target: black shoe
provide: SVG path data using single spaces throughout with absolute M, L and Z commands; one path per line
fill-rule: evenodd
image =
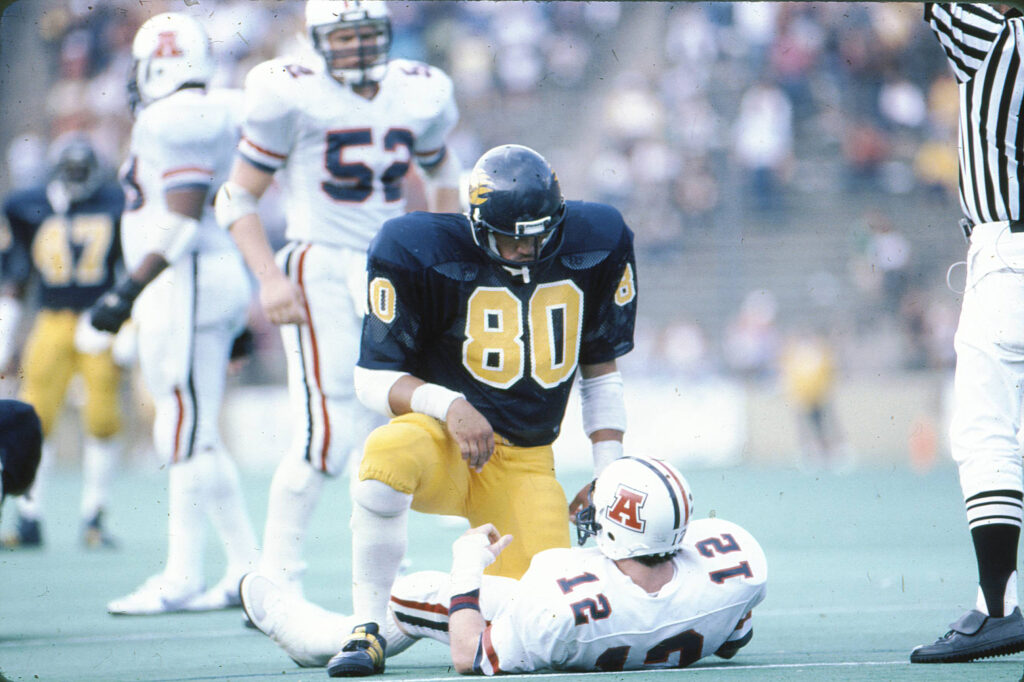
M 730 659 L 734 657 L 737 652 L 751 641 L 753 632 L 752 628 L 748 633 L 739 639 L 724 642 L 714 653 L 715 656 L 725 659 Z
M 33 549 L 42 547 L 41 522 L 37 519 L 31 519 L 19 516 L 14 532 L 4 537 L 0 542 L 0 548 L 7 549 Z
M 378 625 L 374 623 L 367 623 L 353 628 L 352 634 L 346 641 L 340 652 L 330 659 L 327 666 L 328 676 L 335 677 L 366 676 L 383 673 L 385 666 L 386 639 L 379 633 Z
M 949 632 L 932 644 L 918 646 L 911 652 L 910 659 L 911 663 L 951 663 L 966 662 L 978 659 L 1007 655 L 1024 651 L 1024 619 L 1018 606 L 1010 615 L 998 618 L 988 616 L 976 610 L 969 611 L 951 625 Z
M 91 519 L 87 520 L 83 526 L 82 539 L 83 546 L 88 549 L 113 549 L 117 548 L 118 544 L 117 540 L 106 531 L 103 524 L 103 513 L 101 509 Z

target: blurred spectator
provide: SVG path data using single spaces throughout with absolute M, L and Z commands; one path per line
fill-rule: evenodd
M 774 83 L 765 77 L 752 85 L 742 96 L 734 129 L 734 149 L 737 160 L 746 178 L 746 183 L 750 192 L 749 199 L 754 209 L 761 211 L 783 208 L 782 189 L 793 155 L 793 112 L 791 103 L 785 93 Z
M 782 349 L 779 362 L 780 376 L 785 395 L 796 413 L 799 442 L 806 466 L 833 468 L 847 463 L 843 460 L 846 450 L 842 433 L 833 408 L 833 394 L 836 378 L 834 352 L 826 336 L 821 332 L 800 331 L 790 336 Z
M 730 370 L 747 379 L 758 380 L 769 378 L 775 370 L 780 340 L 776 323 L 777 303 L 774 294 L 767 290 L 757 290 L 749 292 L 736 315 L 728 326 L 725 334 L 723 351 L 726 364 Z

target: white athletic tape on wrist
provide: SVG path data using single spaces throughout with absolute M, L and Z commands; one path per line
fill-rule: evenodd
M 241 218 L 250 215 L 258 213 L 258 199 L 249 191 L 235 182 L 227 181 L 220 188 L 216 194 L 214 206 L 216 220 L 219 226 L 226 230 L 230 230 L 231 226 Z
M 592 452 L 594 463 L 594 478 L 598 477 L 609 463 L 622 457 L 624 450 L 622 442 L 615 440 L 605 440 L 592 443 Z
M 7 365 L 13 356 L 16 338 L 16 334 L 22 315 L 23 307 L 20 301 L 10 296 L 2 296 L 0 300 L 0 369 Z
M 460 536 L 452 545 L 452 566 L 449 578 L 450 594 L 457 595 L 480 589 L 482 581 L 483 572 L 495 559 L 494 554 L 488 549 L 490 542 L 486 535 L 477 533 Z
M 445 421 L 447 413 L 452 403 L 459 398 L 464 398 L 463 394 L 436 384 L 427 383 L 420 386 L 413 391 L 410 402 L 412 410 L 435 418 L 441 421 Z
M 360 402 L 367 408 L 391 418 L 395 416 L 391 408 L 389 397 L 391 389 L 400 378 L 409 373 L 399 371 L 376 369 L 367 369 L 356 365 L 353 375 L 356 395 Z
M 609 429 L 626 432 L 626 414 L 623 396 L 623 383 L 621 373 L 617 371 L 587 379 L 580 380 L 582 416 L 584 431 L 588 436 L 596 431 L 603 429 Z

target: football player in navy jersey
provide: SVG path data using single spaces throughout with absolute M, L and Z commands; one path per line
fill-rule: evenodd
M 556 175 L 542 155 L 524 146 L 504 145 L 484 153 L 469 177 L 469 215 L 412 213 L 386 222 L 368 251 L 369 312 L 364 321 L 360 358 L 355 373 L 356 392 L 364 404 L 393 418 L 368 437 L 353 494 L 353 608 L 358 626 L 327 668 L 332 677 L 382 673 L 386 643 L 380 633 L 392 585 L 405 550 L 407 510 L 466 517 L 474 527 L 489 522 L 516 538 L 489 569 L 489 573 L 517 578 L 525 572 L 533 555 L 544 549 L 570 546 L 565 494 L 555 478 L 552 445 L 558 434 L 574 378 L 579 368 L 584 427 L 593 444 L 595 474 L 622 454 L 625 413 L 616 359 L 632 349 L 636 306 L 636 285 L 633 236 L 617 209 L 597 203 L 564 201 Z M 584 489 L 568 509 L 574 513 L 585 498 Z
M 46 184 L 15 192 L 4 201 L 0 237 L 0 368 L 8 368 L 16 352 L 16 333 L 29 285 L 34 280 L 38 282 L 38 309 L 21 358 L 23 377 L 19 398 L 33 406 L 40 417 L 44 438 L 50 434 L 60 414 L 71 377 L 78 372 L 85 383 L 82 514 L 84 543 L 89 547 L 113 546 L 114 542 L 103 527 L 103 513 L 119 451 L 117 439 L 122 423 L 119 395 L 121 371 L 111 356 L 112 335 L 95 331 L 84 313 L 115 281 L 116 269 L 120 267 L 119 226 L 125 195 L 113 178 L 107 179 L 89 138 L 78 132 L 58 138 L 51 147 L 52 177 Z M 18 500 L 17 530 L 2 542 L 5 547 L 30 547 L 42 545 L 41 518 L 46 469 L 53 456 L 50 445 L 44 444 L 42 466 L 33 488 Z

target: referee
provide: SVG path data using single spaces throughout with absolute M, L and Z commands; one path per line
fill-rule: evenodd
M 979 589 L 975 608 L 962 615 L 937 642 L 915 648 L 909 658 L 914 663 L 953 663 L 1024 651 L 1024 624 L 1017 598 L 1017 550 L 1024 511 L 1024 476 L 1018 436 L 1024 399 L 1024 230 L 1021 183 L 1024 178 L 1024 123 L 1021 119 L 1024 90 L 1024 19 L 1019 9 L 1005 5 L 946 3 L 925 5 L 924 15 L 946 53 L 960 89 L 959 135 L 960 199 L 966 219 L 961 222 L 970 243 L 967 259 L 967 282 L 954 344 L 957 356 L 953 412 L 950 435 L 978 566 Z

